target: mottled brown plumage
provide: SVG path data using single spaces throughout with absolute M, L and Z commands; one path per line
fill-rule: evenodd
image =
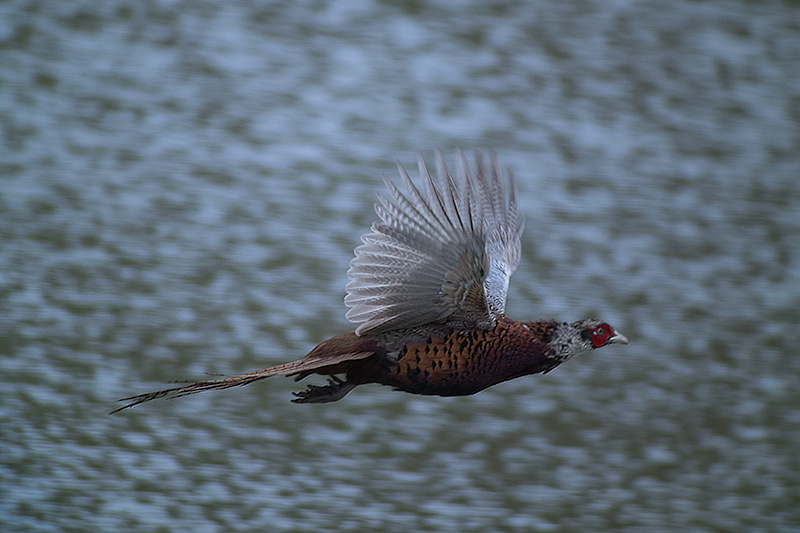
M 547 372 L 573 356 L 613 343 L 627 343 L 627 339 L 607 324 L 593 319 L 570 322 L 543 321 L 519 322 L 506 318 L 504 311 L 508 280 L 519 263 L 522 220 L 517 211 L 515 182 L 512 175 L 504 186 L 494 157 L 488 170 L 478 154 L 472 170 L 459 152 L 457 177 L 450 175 L 441 155 L 437 153 L 438 181 L 432 179 L 421 157 L 418 162 L 424 190 L 417 189 L 403 168 L 398 166 L 407 194 L 385 179 L 390 199 L 381 197 L 375 209 L 380 219 L 364 237 L 351 263 L 345 303 L 351 308 L 346 317 L 359 324 L 355 332 L 328 339 L 299 360 L 235 376 L 195 382 L 165 390 L 124 398 L 129 403 L 114 412 L 157 398 L 175 398 L 199 392 L 241 386 L 276 375 L 294 376 L 297 381 L 313 374 L 331 376 L 326 386 L 311 385 L 294 395 L 297 403 L 321 403 L 339 400 L 358 385 L 376 383 L 414 394 L 448 396 L 470 395 L 504 381 L 530 374 Z

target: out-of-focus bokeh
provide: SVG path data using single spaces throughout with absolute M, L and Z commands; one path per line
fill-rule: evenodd
M 800 526 L 800 12 L 797 2 L 749 1 L 368 2 L 110 1 L 10 1 L 0 7 L 0 530 L 13 531 L 519 531 L 791 531 Z M 434 149 L 496 149 L 502 164 L 517 175 L 527 221 L 522 264 L 512 279 L 507 313 L 514 319 L 603 317 L 631 339 L 630 346 L 610 347 L 568 363 L 551 374 L 518 379 L 466 398 L 415 397 L 378 386 L 362 386 L 338 404 L 291 405 L 292 380 L 277 378 L 241 389 L 151 404 L 109 417 L 119 397 L 160 388 L 169 380 L 248 371 L 300 357 L 321 340 L 351 330 L 342 304 L 348 261 L 371 221 L 381 173 L 393 176 L 397 159 L 415 173 L 417 149 L 431 159 Z

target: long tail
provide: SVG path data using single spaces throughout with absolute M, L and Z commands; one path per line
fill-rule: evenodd
M 206 391 L 221 390 L 244 385 L 276 375 L 289 376 L 302 373 L 311 373 L 315 370 L 348 361 L 362 359 L 372 356 L 375 352 L 355 352 L 315 358 L 306 358 L 271 367 L 233 376 L 227 376 L 217 379 L 192 382 L 181 386 L 123 398 L 117 401 L 130 402 L 108 413 L 113 414 L 118 412 L 149 401 L 161 398 L 172 399 Z

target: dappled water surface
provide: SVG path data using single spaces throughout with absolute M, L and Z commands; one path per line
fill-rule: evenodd
M 646 2 L 463 3 L 441 9 L 418 3 L 322 2 L 253 5 L 245 2 L 108 2 L 6 2 L 0 6 L 0 525 L 3 531 L 175 531 L 352 530 L 419 531 L 558 530 L 789 531 L 800 527 L 800 332 L 800 9 L 789 2 Z M 527 221 L 522 264 L 512 279 L 507 312 L 516 319 L 602 317 L 632 339 L 630 346 L 614 346 L 567 363 L 549 375 L 523 378 L 465 398 L 416 397 L 376 386 L 362 386 L 340 403 L 291 405 L 292 380 L 277 378 L 241 389 L 151 404 L 108 417 L 118 398 L 205 373 L 238 373 L 301 357 L 319 341 L 350 330 L 342 301 L 351 251 L 372 220 L 374 195 L 398 159 L 414 170 L 417 149 L 430 158 L 435 147 L 493 149 L 518 178 Z

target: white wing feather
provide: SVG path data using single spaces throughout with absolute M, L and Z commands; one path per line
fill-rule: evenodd
M 449 173 L 441 153 L 436 152 L 437 181 L 431 178 L 421 154 L 417 160 L 424 189 L 417 188 L 403 167 L 397 164 L 406 194 L 384 176 L 388 197 L 380 196 L 375 208 L 380 221 L 373 224 L 370 233 L 364 235 L 350 264 L 345 304 L 350 307 L 346 317 L 359 325 L 355 331 L 359 335 L 419 326 L 431 323 L 443 323 L 456 327 L 488 328 L 494 326 L 497 316 L 503 314 L 509 278 L 520 262 L 520 239 L 524 224 L 518 212 L 515 179 L 509 173 L 507 197 L 496 160 L 493 155 L 488 175 L 480 154 L 476 154 L 474 168 L 470 169 L 466 157 L 458 151 L 456 180 Z

